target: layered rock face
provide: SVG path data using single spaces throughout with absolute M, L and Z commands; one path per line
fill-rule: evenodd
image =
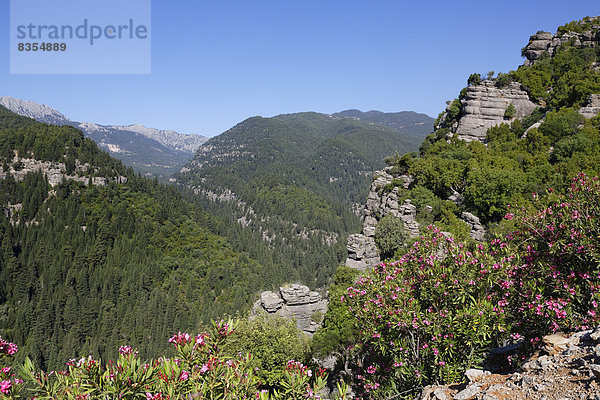
M 491 127 L 496 126 L 502 123 L 511 123 L 514 119 L 523 117 L 532 113 L 536 106 L 533 102 L 530 101 L 527 93 L 522 89 L 520 84 L 513 82 L 506 87 L 501 88 L 497 87 L 493 81 L 484 81 L 479 85 L 472 85 L 467 88 L 466 98 L 462 101 L 463 105 L 461 117 L 456 125 L 451 128 L 451 131 L 457 135 L 461 139 L 469 142 L 474 140 L 485 141 L 487 130 Z M 510 118 L 505 117 L 506 111 L 510 104 L 514 105 L 515 111 L 514 115 Z
M 307 286 L 296 284 L 280 288 L 278 293 L 267 291 L 262 293 L 259 300 L 254 303 L 252 314 L 255 315 L 261 312 L 265 312 L 269 315 L 277 316 L 288 319 L 295 319 L 297 324 L 298 329 L 308 334 L 313 334 L 321 324 L 322 317 L 326 313 L 328 302 L 317 292 L 311 291 Z
M 380 262 L 379 254 L 374 241 L 375 231 L 380 219 L 390 214 L 402 220 L 405 229 L 411 237 L 418 236 L 419 232 L 419 225 L 416 219 L 416 208 L 408 198 L 403 204 L 399 205 L 399 188 L 395 187 L 390 191 L 386 191 L 385 187 L 394 182 L 394 177 L 389 173 L 389 169 L 375 172 L 376 178 L 372 184 L 364 210 L 363 228 L 361 234 L 349 235 L 347 249 L 349 254 L 346 262 L 347 266 L 360 270 L 364 270 Z M 396 178 L 402 180 L 406 188 L 413 180 L 409 177 L 404 175 Z
M 4 171 L 2 166 L 0 166 L 0 178 L 5 179 L 8 173 L 17 181 L 23 181 L 28 173 L 34 173 L 40 171 L 46 176 L 49 184 L 53 187 L 68 179 L 83 183 L 87 185 L 90 183 L 97 186 L 105 186 L 108 182 L 107 178 L 92 176 L 91 178 L 85 175 L 88 175 L 89 163 L 81 164 L 77 159 L 74 174 L 70 175 L 66 173 L 66 164 L 58 162 L 42 161 L 36 159 L 22 158 L 15 154 L 12 163 L 7 171 Z M 123 176 L 118 176 L 111 179 L 118 183 L 127 183 L 127 178 Z M 20 165 L 18 169 L 15 169 L 15 165 Z M 99 171 L 92 171 L 95 173 Z
M 348 257 L 345 263 L 349 267 L 363 271 L 377 264 L 381 261 L 375 242 L 375 231 L 380 220 L 387 215 L 390 214 L 400 219 L 403 223 L 406 231 L 411 238 L 419 236 L 420 226 L 416 219 L 417 209 L 410 199 L 405 199 L 402 203 L 399 194 L 400 186 L 396 186 L 389 190 L 389 185 L 401 182 L 404 188 L 408 188 L 412 182 L 412 178 L 406 175 L 394 176 L 390 173 L 390 167 L 375 173 L 376 178 L 372 184 L 364 210 L 363 228 L 361 233 L 350 235 L 347 243 Z M 461 218 L 468 226 L 470 230 L 470 236 L 475 240 L 480 241 L 484 240 L 486 232 L 478 217 L 468 212 L 462 212 Z M 455 197 L 448 198 L 459 203 L 458 197 L 460 197 L 457 192 Z M 430 205 L 424 208 L 431 210 Z
M 551 57 L 555 53 L 557 48 L 565 43 L 572 42 L 575 47 L 580 48 L 593 47 L 597 46 L 600 41 L 600 17 L 589 18 L 588 21 L 593 23 L 590 30 L 580 33 L 574 32 L 558 33 L 554 35 L 552 33 L 541 31 L 531 36 L 528 44 L 523 50 L 523 56 L 527 58 L 523 65 L 531 65 L 538 61 L 546 51 Z

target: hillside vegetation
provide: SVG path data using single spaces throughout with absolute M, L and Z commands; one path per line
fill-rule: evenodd
M 220 223 L 196 205 L 183 200 L 177 190 L 138 176 L 105 153 L 76 129 L 42 124 L 0 108 L 0 164 L 5 172 L 12 167 L 15 155 L 43 162 L 62 162 L 66 173 L 82 175 L 89 182 L 93 176 L 105 177 L 109 182 L 105 187 L 67 180 L 51 188 L 42 172 L 28 172 L 23 181 L 16 181 L 10 173 L 0 181 L 0 208 L 4 211 L 0 223 L 0 330 L 3 336 L 20 344 L 22 356 L 29 355 L 35 364 L 43 368 L 61 368 L 66 360 L 85 354 L 115 359 L 118 346 L 125 343 L 135 345 L 143 356 L 166 350 L 164 339 L 174 331 L 195 329 L 215 318 L 250 308 L 252 297 L 270 278 L 273 271 L 268 271 L 244 254 L 237 253 L 226 240 L 212 233 Z M 75 165 L 88 164 L 87 170 L 75 172 Z M 125 176 L 127 183 L 116 183 L 114 177 Z
M 177 183 L 191 190 L 207 210 L 240 226 L 224 234 L 262 263 L 273 265 L 276 272 L 275 282 L 299 281 L 312 287 L 325 287 L 331 277 L 336 266 L 345 259 L 345 243 L 348 232 L 359 231 L 360 221 L 355 212 L 366 196 L 373 171 L 383 166 L 383 154 L 394 148 L 401 153 L 415 150 L 423 139 L 417 134 L 409 135 L 379 124 L 314 113 L 299 113 L 266 118 L 254 117 L 242 122 L 223 134 L 211 139 L 200 148 L 197 154 L 176 177 Z

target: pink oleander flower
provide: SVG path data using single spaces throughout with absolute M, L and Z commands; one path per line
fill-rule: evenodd
M 209 368 L 208 364 L 205 364 L 201 367 L 200 372 L 200 373 L 204 373 L 208 371 L 209 369 Z
M 123 355 L 129 355 L 134 354 L 134 352 L 131 346 L 121 346 L 119 349 L 119 353 Z
M 5 381 L 0 382 L 0 392 L 4 394 L 8 394 L 9 393 L 12 386 L 12 382 L 8 380 L 3 380 Z
M 180 381 L 184 381 L 188 379 L 189 377 L 189 373 L 187 371 L 183 370 L 180 375 L 179 379 Z
M 370 374 L 374 374 L 376 371 L 376 367 L 372 365 L 371 365 L 367 368 L 367 372 Z

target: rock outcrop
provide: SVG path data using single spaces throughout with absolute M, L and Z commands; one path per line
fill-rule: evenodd
M 311 291 L 307 286 L 296 284 L 281 287 L 278 293 L 267 291 L 262 293 L 259 300 L 256 301 L 253 307 L 252 315 L 256 315 L 261 312 L 288 319 L 295 319 L 297 324 L 298 329 L 308 334 L 314 333 L 318 327 L 320 327 L 322 318 L 327 310 L 327 300 L 324 300 L 318 292 Z
M 407 232 L 412 238 L 419 235 L 419 225 L 416 219 L 416 207 L 412 204 L 410 199 L 406 199 L 400 206 L 399 201 L 399 186 L 394 187 L 390 192 L 389 185 L 393 185 L 395 179 L 403 182 L 404 187 L 408 187 L 413 180 L 409 176 L 403 175 L 395 178 L 390 173 L 389 167 L 385 170 L 375 172 L 376 179 L 372 183 L 364 210 L 363 228 L 360 234 L 350 235 L 347 243 L 348 256 L 346 263 L 349 267 L 361 270 L 365 270 L 381 261 L 374 241 L 375 231 L 380 219 L 389 214 L 401 219 Z
M 391 167 L 384 170 L 375 172 L 376 178 L 372 184 L 363 213 L 363 227 L 361 233 L 350 235 L 347 243 L 348 257 L 345 263 L 349 267 L 363 271 L 377 264 L 381 261 L 374 239 L 377 226 L 380 220 L 388 214 L 395 216 L 401 220 L 409 237 L 419 237 L 420 226 L 416 219 L 417 209 L 410 199 L 401 199 L 399 195 L 400 188 L 398 185 L 408 188 L 412 182 L 412 177 L 405 175 L 395 176 L 391 175 Z M 475 240 L 480 241 L 484 240 L 486 232 L 478 217 L 468 212 L 462 212 L 461 219 L 470 227 L 470 236 Z M 461 198 L 460 193 L 456 193 L 448 199 L 460 204 Z M 425 206 L 425 212 L 432 212 L 432 206 Z
M 580 48 L 593 47 L 597 46 L 600 41 L 600 17 L 585 18 L 581 23 L 589 25 L 589 29 L 583 32 L 558 32 L 553 35 L 553 33 L 541 31 L 531 36 L 529 42 L 522 51 L 522 55 L 526 58 L 524 65 L 532 65 L 543 57 L 546 52 L 550 56 L 554 55 L 558 47 L 566 43 L 571 42 L 575 47 Z
M 579 109 L 578 112 L 586 118 L 592 118 L 600 113 L 600 94 L 591 94 L 586 106 Z
M 482 224 L 480 222 L 479 218 L 473 214 L 469 212 L 463 212 L 461 215 L 461 219 L 469 225 L 471 238 L 478 241 L 483 241 L 485 237 L 486 231 Z
M 0 178 L 5 179 L 8 173 L 17 181 L 23 181 L 28 173 L 41 171 L 46 176 L 49 184 L 53 187 L 68 179 L 83 183 L 87 185 L 90 184 L 98 186 L 105 186 L 109 180 L 104 177 L 89 176 L 89 164 L 80 164 L 79 160 L 76 160 L 75 170 L 73 174 L 66 174 L 66 164 L 58 162 L 43 161 L 27 158 L 21 158 L 16 154 L 7 172 L 0 165 Z M 127 178 L 123 176 L 118 176 L 111 179 L 118 183 L 127 183 Z M 18 165 L 17 169 L 14 168 Z
M 522 89 L 520 84 L 513 82 L 504 88 L 497 87 L 494 81 L 487 80 L 478 85 L 472 85 L 467 88 L 465 99 L 461 100 L 462 106 L 462 113 L 457 125 L 451 127 L 451 131 L 461 139 L 468 142 L 476 140 L 485 141 L 488 128 L 504 123 L 510 123 L 515 119 L 530 115 L 537 106 L 529 98 L 526 91 Z M 506 117 L 506 110 L 512 103 L 515 111 L 511 118 Z
M 600 399 L 600 327 L 594 330 L 582 331 L 569 336 L 557 334 L 549 335 L 543 338 L 546 354 L 532 357 L 519 371 L 511 374 L 502 374 L 473 369 L 465 372 L 466 382 L 462 384 L 425 387 L 420 397 L 421 400 L 459 400 L 476 399 L 489 400 L 512 399 L 544 399 L 548 400 L 571 399 Z

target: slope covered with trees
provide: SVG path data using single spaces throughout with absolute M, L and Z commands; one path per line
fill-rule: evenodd
M 346 233 L 358 230 L 360 222 L 355 212 L 367 194 L 372 172 L 384 165 L 382 155 L 394 149 L 401 153 L 416 149 L 423 138 L 418 135 L 407 135 L 387 126 L 315 113 L 298 113 L 267 118 L 257 117 L 250 118 L 204 144 L 195 156 L 176 177 L 178 183 L 194 192 L 201 203 L 206 209 L 239 225 L 234 234 L 226 234 L 233 241 L 244 231 L 245 243 L 239 243 L 262 263 L 272 263 L 278 272 L 278 282 L 298 280 L 310 286 L 325 287 L 338 263 L 345 258 Z
M 196 205 L 183 200 L 177 190 L 139 176 L 97 148 L 96 144 L 72 127 L 42 124 L 0 108 L 0 164 L 5 178 L 0 181 L 0 239 L 0 331 L 2 336 L 20 344 L 22 356 L 29 355 L 39 367 L 61 368 L 66 360 L 86 354 L 115 359 L 116 348 L 125 343 L 135 345 L 143 356 L 165 350 L 167 344 L 164 338 L 179 330 L 195 330 L 211 319 L 249 308 L 252 295 L 271 279 L 272 271 L 267 271 L 246 255 L 235 252 L 226 240 L 211 232 L 218 230 L 219 223 Z M 22 181 L 15 180 L 11 171 L 25 172 L 19 162 L 25 158 L 61 164 L 65 174 L 85 178 L 81 183 L 69 178 L 52 187 L 42 172 L 29 171 Z M 105 177 L 106 185 L 90 185 L 94 177 Z
M 405 179 L 395 179 L 384 190 L 398 190 L 400 201 L 410 198 L 417 208 L 422 233 L 409 247 L 402 242 L 384 257 L 387 261 L 373 267 L 355 280 L 346 268 L 338 269 L 331 292 L 332 304 L 311 344 L 318 354 L 338 354 L 346 371 L 350 371 L 356 391 L 365 398 L 415 397 L 424 385 L 459 382 L 469 367 L 516 368 L 536 350 L 542 351 L 544 335 L 597 327 L 599 311 L 598 275 L 600 271 L 599 236 L 600 115 L 592 116 L 588 109 L 599 111 L 597 107 L 583 109 L 600 91 L 600 45 L 585 46 L 574 36 L 553 51 L 486 84 L 501 88 L 517 81 L 537 106 L 531 114 L 516 120 L 509 104 L 504 117 L 508 122 L 489 128 L 484 140 L 467 142 L 458 138 L 455 128 L 466 113 L 466 90 L 439 116 L 435 132 L 428 136 L 418 152 L 387 158 L 392 175 L 409 175 L 411 184 L 404 188 Z M 460 214 L 465 210 L 478 214 L 488 229 L 487 238 L 479 242 L 472 241 Z M 599 18 L 573 22 L 559 28 L 559 33 L 584 33 L 588 37 L 599 37 Z M 481 85 L 481 74 L 470 75 L 468 85 Z M 509 344 L 489 359 L 490 349 Z

